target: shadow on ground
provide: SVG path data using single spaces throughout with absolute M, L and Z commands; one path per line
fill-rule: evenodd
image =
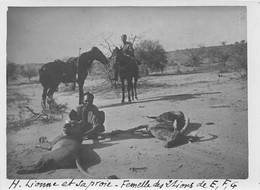
M 135 102 L 119 103 L 112 104 L 103 106 L 99 107 L 101 108 L 106 108 L 117 107 L 132 104 L 137 104 L 150 102 L 159 101 L 183 101 L 200 97 L 200 96 L 205 95 L 218 94 L 222 92 L 210 92 L 208 93 L 204 93 L 186 94 L 171 95 L 161 96 L 153 97 L 149 98 L 141 99 Z
M 184 134 L 185 135 L 181 137 L 172 148 L 184 145 L 190 143 L 196 143 L 208 141 L 211 141 L 217 138 L 219 137 L 217 135 L 209 134 L 211 136 L 207 138 L 204 136 L 191 135 L 191 133 L 198 130 L 201 126 L 201 124 L 199 123 L 190 123 L 188 128 L 187 129 Z
M 82 147 L 82 162 L 84 166 L 85 171 L 87 171 L 88 168 L 95 165 L 99 164 L 101 161 L 101 159 L 99 155 L 93 150 L 93 146 L 91 145 L 83 144 Z
M 145 130 L 138 130 L 133 133 L 130 133 L 124 132 L 114 135 L 106 135 L 106 141 L 102 142 L 102 140 L 99 144 L 93 145 L 92 144 L 92 148 L 95 149 L 103 148 L 105 147 L 114 145 L 115 144 L 110 142 L 112 142 L 131 139 L 141 139 L 156 138 L 149 133 Z M 190 123 L 189 126 L 186 131 L 176 142 L 175 146 L 171 147 L 173 148 L 179 146 L 181 146 L 188 143 L 199 142 L 210 141 L 215 139 L 219 137 L 217 136 L 212 134 L 208 134 L 212 137 L 205 138 L 204 136 L 197 136 L 191 135 L 191 133 L 198 130 L 202 125 L 199 123 Z M 119 143 L 114 143 L 117 144 Z

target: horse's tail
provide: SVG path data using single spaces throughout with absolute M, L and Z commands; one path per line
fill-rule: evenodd
M 39 75 L 45 74 L 44 73 L 46 69 L 45 66 L 42 66 L 39 70 Z
M 39 80 L 43 87 L 44 86 L 48 86 L 48 85 L 50 82 L 49 83 L 50 77 L 47 71 L 46 70 L 46 66 L 45 68 L 44 66 L 40 68 L 39 71 Z
M 42 80 L 44 73 L 44 68 L 42 66 L 39 70 L 39 80 L 42 85 Z
M 41 67 L 39 70 L 39 73 L 40 81 L 45 72 L 45 67 Z

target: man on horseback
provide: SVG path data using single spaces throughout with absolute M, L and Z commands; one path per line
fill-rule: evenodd
M 124 34 L 121 36 L 122 44 L 120 47 L 121 52 L 125 55 L 130 56 L 135 61 L 138 66 L 140 63 L 135 57 L 133 45 L 131 42 L 127 41 L 127 36 L 128 35 Z M 119 66 L 115 65 L 115 79 L 117 82 L 118 78 L 118 67 Z M 138 78 L 140 78 L 139 75 L 138 73 Z
M 121 39 L 123 43 L 120 48 L 120 49 L 124 54 L 132 57 L 135 58 L 134 52 L 133 45 L 131 42 L 127 41 L 127 37 L 126 34 L 123 34 L 121 37 Z

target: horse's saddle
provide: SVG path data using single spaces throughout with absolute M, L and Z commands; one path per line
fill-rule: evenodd
M 70 82 L 74 82 L 76 81 L 77 67 L 76 63 L 72 62 L 73 63 L 68 62 L 70 63 L 62 63 L 61 68 L 61 82 L 65 82 L 63 83 Z

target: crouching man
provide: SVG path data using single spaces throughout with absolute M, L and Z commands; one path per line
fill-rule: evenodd
M 85 138 L 90 139 L 92 139 L 94 144 L 98 142 L 98 138 L 99 134 L 105 131 L 104 124 L 103 126 L 105 119 L 105 114 L 103 111 L 99 111 L 99 109 L 93 103 L 94 99 L 94 95 L 88 92 L 83 95 L 84 100 L 83 104 L 79 105 L 76 110 L 78 111 L 72 110 L 69 115 L 69 116 L 71 120 L 81 121 L 82 120 L 85 124 Z

